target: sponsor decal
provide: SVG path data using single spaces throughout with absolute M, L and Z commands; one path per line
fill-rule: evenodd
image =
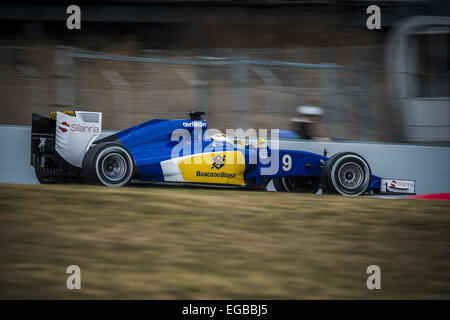
M 67 129 L 71 126 L 65 121 L 64 121 L 60 123 L 62 125 L 58 126 L 58 128 L 61 132 L 65 133 L 69 130 Z
M 40 141 L 39 145 L 38 146 L 38 147 L 42 153 L 45 151 L 45 147 L 47 139 L 48 138 L 43 137 L 39 137 Z
M 71 124 L 71 125 L 65 121 L 62 121 L 58 127 L 58 128 L 61 132 L 66 133 L 70 127 L 70 131 L 74 132 L 89 133 L 93 133 L 97 134 L 101 131 L 100 130 L 99 126 L 94 125 L 78 124 Z
M 76 116 L 75 113 L 75 111 L 59 111 L 67 115 L 74 117 Z M 56 114 L 58 113 L 54 112 L 50 112 L 50 115 L 52 120 L 56 120 Z
M 392 180 L 389 186 L 389 187 L 399 189 L 405 189 L 414 188 L 414 182 L 410 181 L 402 181 Z
M 190 122 L 185 122 L 183 123 L 183 127 L 193 128 L 198 127 L 206 127 L 207 125 L 207 123 L 202 121 L 194 121 Z
M 408 194 L 415 194 L 415 181 L 413 180 L 388 179 L 381 179 L 381 187 L 380 192 L 383 193 L 387 193 Z
M 223 172 L 207 172 L 197 171 L 196 176 L 198 177 L 202 177 L 221 178 L 225 178 L 232 179 L 236 178 L 236 174 Z
M 71 131 L 74 132 L 90 133 L 94 133 L 98 134 L 100 130 L 98 126 L 92 125 L 74 124 L 72 124 L 71 127 Z
M 197 171 L 196 176 L 199 177 L 222 178 L 233 179 L 237 176 L 233 173 L 221 172 L 209 172 Z M 215 169 L 219 170 L 226 165 L 225 164 L 226 155 L 217 155 L 211 160 L 215 161 L 212 164 L 211 169 Z
M 177 164 L 184 181 L 190 182 L 211 183 L 241 185 L 245 184 L 244 180 L 245 162 L 243 153 L 239 151 L 227 151 L 223 152 L 202 154 L 197 154 L 179 161 Z
M 218 155 L 213 158 L 213 163 L 211 169 L 215 169 L 214 168 L 218 170 L 222 168 L 225 164 L 225 160 L 226 156 L 225 156 Z

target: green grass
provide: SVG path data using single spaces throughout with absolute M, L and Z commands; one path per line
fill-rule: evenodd
M 0 299 L 28 298 L 171 299 L 376 299 L 450 298 L 450 202 L 378 199 L 194 188 L 134 187 L 117 189 L 88 186 L 51 186 L 2 184 L 0 190 Z M 81 266 L 82 289 L 71 291 L 66 288 L 66 267 L 73 264 Z M 381 290 L 367 290 L 366 285 L 366 267 L 374 263 L 381 267 Z

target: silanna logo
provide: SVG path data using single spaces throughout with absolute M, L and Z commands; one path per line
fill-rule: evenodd
M 67 132 L 69 127 L 70 127 L 68 123 L 65 121 L 63 121 L 58 127 L 58 128 L 61 132 L 65 133 Z
M 66 133 L 70 127 L 70 131 L 74 132 L 89 133 L 93 133 L 98 134 L 100 131 L 99 127 L 94 125 L 73 124 L 71 124 L 70 126 L 66 121 L 62 121 L 58 127 L 58 128 L 61 132 Z
M 397 181 L 393 180 L 394 181 L 391 181 L 390 187 L 395 188 L 397 187 Z
M 73 132 L 92 133 L 98 134 L 100 131 L 99 127 L 95 125 L 90 125 L 76 124 L 72 124 L 71 127 L 71 131 Z
M 218 155 L 213 158 L 214 161 L 212 165 L 211 169 L 215 169 L 214 168 L 218 170 L 222 168 L 225 164 L 225 160 L 226 156 L 222 157 L 221 155 Z

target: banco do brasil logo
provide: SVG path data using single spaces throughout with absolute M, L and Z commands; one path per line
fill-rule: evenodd
M 226 156 L 225 156 L 218 155 L 213 158 L 214 161 L 212 165 L 211 169 L 215 169 L 214 168 L 219 170 L 221 168 L 225 165 L 225 160 Z

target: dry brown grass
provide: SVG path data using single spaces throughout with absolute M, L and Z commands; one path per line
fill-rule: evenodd
M 0 298 L 46 298 L 69 299 L 73 298 L 204 299 L 254 299 L 385 298 L 450 298 L 450 203 L 446 202 L 360 198 L 206 189 L 140 187 L 116 189 L 86 186 L 5 185 L 0 185 Z M 380 265 L 382 272 L 382 291 L 369 291 L 366 287 L 366 267 L 372 264 Z M 80 265 L 82 273 L 82 290 L 70 292 L 66 287 L 66 267 L 72 264 Z

